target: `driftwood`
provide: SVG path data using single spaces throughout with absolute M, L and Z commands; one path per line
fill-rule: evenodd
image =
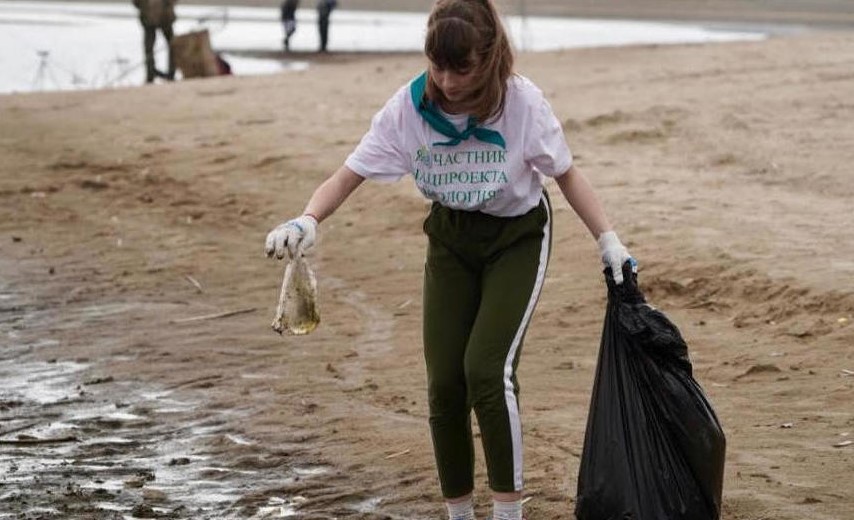
M 196 288 L 199 293 L 203 293 L 203 288 L 199 281 L 197 280 L 193 277 L 189 275 L 185 275 L 185 279 Z
M 12 428 L 0 432 L 0 437 L 3 437 L 12 433 L 13 433 L 28 429 L 39 424 L 39 422 L 32 422 Z
M 57 443 L 78 442 L 79 438 L 72 436 L 67 437 L 51 438 L 42 439 L 36 438 L 29 438 L 9 440 L 0 439 L 0 445 L 24 446 L 29 445 L 52 444 Z
M 395 458 L 408 454 L 412 450 L 408 449 L 404 450 L 390 454 L 384 457 L 386 460 Z
M 248 308 L 229 311 L 218 313 L 204 315 L 191 317 L 172 320 L 169 322 L 175 324 L 180 323 L 184 323 L 207 320 L 223 318 L 246 313 L 254 312 L 257 308 L 254 307 Z

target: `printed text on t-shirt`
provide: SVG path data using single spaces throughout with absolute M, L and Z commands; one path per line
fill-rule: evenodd
M 504 185 L 509 183 L 508 175 L 502 166 L 507 160 L 507 151 L 500 150 L 439 151 L 423 146 L 415 152 L 414 177 L 419 190 L 428 198 L 453 207 L 474 208 L 496 197 L 502 193 Z

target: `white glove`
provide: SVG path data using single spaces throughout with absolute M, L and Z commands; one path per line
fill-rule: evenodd
M 312 215 L 303 215 L 279 225 L 266 236 L 265 252 L 268 257 L 274 256 L 279 259 L 283 259 L 286 247 L 290 258 L 294 258 L 298 253 L 302 253 L 314 245 L 316 237 L 317 220 Z
M 630 262 L 633 273 L 637 273 L 637 262 L 629 253 L 626 247 L 620 241 L 617 235 L 613 230 L 601 233 L 597 240 L 600 250 L 602 261 L 605 266 L 611 268 L 613 279 L 618 286 L 624 282 L 622 267 L 625 262 Z

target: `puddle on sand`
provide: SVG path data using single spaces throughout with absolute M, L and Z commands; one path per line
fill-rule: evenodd
M 237 468 L 209 453 L 208 441 L 219 446 L 216 451 L 221 452 L 223 443 L 245 450 L 265 451 L 250 439 L 228 429 L 240 419 L 218 411 L 215 418 L 197 413 L 197 403 L 171 398 L 167 392 L 136 389 L 126 384 L 103 383 L 93 388 L 79 386 L 86 364 L 25 361 L 0 361 L 0 488 L 0 518 L 63 518 L 112 519 L 118 513 L 127 518 L 153 514 L 160 518 L 240 518 L 236 504 L 250 490 L 279 489 L 295 479 L 305 480 L 328 473 L 327 468 L 265 468 Z M 286 498 L 286 503 L 256 508 L 257 519 L 289 516 L 297 502 Z M 157 406 L 168 400 L 172 401 L 169 411 Z
M 318 492 L 326 485 L 318 483 L 330 475 L 328 467 L 296 467 L 286 454 L 264 446 L 239 431 L 240 415 L 232 412 L 208 411 L 187 392 L 179 393 L 126 381 L 85 382 L 90 365 L 65 361 L 46 362 L 37 358 L 40 350 L 59 347 L 61 342 L 50 338 L 31 338 L 29 311 L 50 319 L 50 313 L 29 302 L 16 302 L 15 293 L 2 292 L 13 297 L 0 300 L 0 337 L 5 345 L 0 353 L 0 519 L 72 519 L 103 520 L 144 518 L 254 520 L 291 517 L 316 512 L 309 499 L 299 496 L 282 496 L 282 489 L 295 482 L 318 481 L 308 487 Z M 379 504 L 379 500 L 334 504 L 337 511 L 369 512 Z M 107 312 L 94 312 L 89 306 L 77 315 L 83 321 L 126 310 L 123 304 L 102 306 Z M 246 459 L 257 459 L 265 463 L 247 463 Z
M 160 399 L 166 397 L 163 392 L 143 392 L 126 385 L 102 384 L 93 389 L 78 390 L 80 377 L 87 367 L 78 363 L 15 362 L 7 360 L 0 363 L 0 487 L 0 512 L 0 518 L 109 518 L 118 513 L 131 517 L 152 513 L 161 518 L 229 518 L 228 511 L 250 489 L 280 488 L 295 478 L 306 479 L 326 473 L 326 468 L 235 469 L 206 452 L 205 441 L 214 440 L 250 449 L 257 444 L 246 437 L 229 431 L 229 425 L 238 421 L 220 413 L 215 419 L 196 413 L 194 403 L 172 399 L 187 407 L 175 408 L 163 422 L 164 413 L 157 411 L 158 401 L 141 397 L 146 395 Z M 266 511 L 264 518 L 275 518 L 273 511 Z M 57 500 L 63 506 L 56 510 Z

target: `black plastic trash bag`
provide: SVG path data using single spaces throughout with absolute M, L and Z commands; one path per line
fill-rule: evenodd
M 702 390 L 693 377 L 686 344 L 676 326 L 662 313 L 647 304 L 627 263 L 624 267 L 624 284 L 615 285 L 609 268 L 605 271 L 608 290 L 608 303 L 579 472 L 576 507 L 577 520 L 714 520 L 720 518 L 725 451 L 725 438 L 718 419 Z

